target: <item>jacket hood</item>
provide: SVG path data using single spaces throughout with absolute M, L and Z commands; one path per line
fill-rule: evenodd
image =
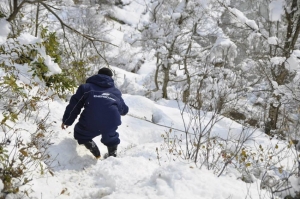
M 91 83 L 97 85 L 101 87 L 107 87 L 105 88 L 113 87 L 114 85 L 114 80 L 109 76 L 101 74 L 97 74 L 97 75 L 92 76 L 87 79 L 86 82 L 87 83 Z

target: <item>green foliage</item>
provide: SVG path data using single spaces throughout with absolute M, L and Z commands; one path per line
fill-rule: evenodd
M 60 97 L 64 97 L 64 93 L 69 90 L 71 90 L 76 86 L 75 81 L 66 76 L 64 70 L 63 71 L 61 74 L 56 74 L 46 78 L 48 85 L 49 86 L 55 90 Z
M 73 76 L 74 80 L 78 82 L 78 84 L 80 84 L 85 83 L 86 79 L 86 75 L 88 70 L 89 70 L 89 66 L 88 68 L 87 65 L 88 61 L 84 60 L 78 60 L 71 62 L 71 66 L 72 66 L 71 70 L 69 70 L 71 76 Z
M 8 160 L 8 156 L 7 153 L 8 151 L 4 149 L 3 145 L 0 145 L 0 164 L 2 169 L 4 162 Z
M 41 29 L 41 36 L 44 40 L 42 43 L 46 50 L 47 55 L 51 56 L 54 60 L 54 62 L 58 63 L 58 65 L 61 61 L 61 58 L 59 48 L 59 44 L 58 39 L 55 32 L 48 32 L 48 29 L 43 27 Z
M 14 93 L 18 93 L 16 94 L 24 96 L 23 87 L 19 86 L 17 83 L 17 77 L 13 74 L 8 74 L 5 76 L 3 76 L 3 80 L 4 81 L 0 82 L 0 86 L 3 88 L 9 89 Z
M 289 195 L 283 198 L 286 199 L 300 199 L 300 192 L 295 192 L 295 196 L 294 197 L 290 195 Z
M 42 51 L 45 44 L 45 51 L 55 57 L 55 60 L 60 61 L 60 57 L 57 49 L 58 43 L 53 40 L 57 39 L 53 33 L 47 41 L 47 37 L 44 43 L 28 44 L 20 44 L 16 38 L 12 38 L 8 40 L 4 44 L 0 46 L 0 79 L 0 102 L 2 106 L 0 108 L 1 115 L 0 126 L 2 135 L 0 141 L 0 180 L 4 183 L 4 188 L 0 194 L 0 198 L 5 196 L 6 194 L 19 192 L 19 187 L 29 183 L 32 177 L 32 171 L 40 170 L 42 175 L 46 173 L 49 169 L 42 163 L 49 159 L 46 149 L 50 145 L 50 141 L 51 132 L 47 123 L 47 116 L 40 119 L 39 113 L 44 104 L 47 100 L 51 100 L 54 94 L 49 94 L 50 89 L 55 91 L 55 93 L 60 94 L 68 89 L 73 88 L 73 81 L 61 74 L 50 76 L 45 76 L 49 69 L 45 64 Z M 31 122 L 31 124 L 37 126 L 36 132 L 32 132 L 32 129 L 16 129 L 19 121 Z M 20 133 L 29 133 L 30 130 L 31 140 L 24 142 Z M 39 80 L 43 80 L 49 85 L 46 88 Z M 32 77 L 26 70 L 31 70 Z
M 0 11 L 0 18 L 5 18 L 6 17 L 5 14 Z
M 8 193 L 17 193 L 19 189 L 18 187 L 13 187 L 12 184 L 13 184 L 12 181 L 13 178 L 18 178 L 23 175 L 23 170 L 19 167 L 13 167 L 13 165 L 15 162 L 15 160 L 11 160 L 10 162 L 8 152 L 5 148 L 8 142 L 9 141 L 0 143 L 0 178 L 2 181 L 4 185 L 4 189 L 3 192 Z
M 37 128 L 35 132 L 31 133 L 31 140 L 26 143 L 22 140 L 21 134 L 24 129 L 19 129 L 13 130 L 5 133 L 7 139 L 3 139 L 0 143 L 0 180 L 2 180 L 4 187 L 2 193 L 6 194 L 19 192 L 19 188 L 24 185 L 30 182 L 32 178 L 32 171 L 38 171 L 39 169 L 41 176 L 47 173 L 54 174 L 42 163 L 48 160 L 50 156 L 46 153 L 47 149 L 50 145 L 50 138 L 52 134 L 52 131 L 48 131 L 49 127 L 46 122 L 48 118 L 44 118 L 39 121 L 36 121 Z M 5 149 L 9 146 L 10 148 L 10 153 Z M 12 143 L 12 136 L 17 136 Z
M 44 60 L 42 57 L 38 57 L 35 62 L 32 63 L 32 68 L 33 76 L 37 76 L 38 77 L 46 82 L 46 86 L 53 90 L 62 98 L 67 90 L 71 90 L 76 86 L 75 81 L 74 81 L 66 75 L 65 70 L 62 71 L 62 73 L 49 76 L 46 74 L 50 71 L 44 62 Z M 41 36 L 43 39 L 42 46 L 44 46 L 46 51 L 46 54 L 52 57 L 57 64 L 61 63 L 61 58 L 60 54 L 59 45 L 58 39 L 55 32 L 48 32 L 47 28 L 42 28 L 41 32 Z
M 0 46 L 0 58 L 2 55 L 6 57 L 0 63 L 0 68 L 8 74 L 3 77 L 2 83 L 0 80 L 0 86 L 4 88 L 9 87 L 12 89 L 7 89 L 14 93 L 22 94 L 23 87 L 17 84 L 18 78 L 19 71 L 15 67 L 16 64 L 25 65 L 30 68 L 29 72 L 32 72 L 32 77 L 37 77 L 41 80 L 45 81 L 47 87 L 54 91 L 59 97 L 64 97 L 66 91 L 71 90 L 75 87 L 75 81 L 68 77 L 65 73 L 67 71 L 63 70 L 61 74 L 47 75 L 49 70 L 42 55 L 40 54 L 40 50 L 44 48 L 46 52 L 46 54 L 52 57 L 56 63 L 61 63 L 61 58 L 59 48 L 59 43 L 55 33 L 49 33 L 46 28 L 42 28 L 41 35 L 43 39 L 43 43 L 20 45 L 14 37 L 7 45 Z

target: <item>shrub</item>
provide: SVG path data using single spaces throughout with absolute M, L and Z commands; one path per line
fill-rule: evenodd
M 22 44 L 18 38 L 13 38 L 7 39 L 6 43 L 0 46 L 0 89 L 1 93 L 0 100 L 0 110 L 2 114 L 0 117 L 0 179 L 4 186 L 1 192 L 0 198 L 10 193 L 18 193 L 21 187 L 29 183 L 36 171 L 41 175 L 48 173 L 52 173 L 44 163 L 50 158 L 47 152 L 52 134 L 52 131 L 48 128 L 52 125 L 47 122 L 48 115 L 43 115 L 47 106 L 47 102 L 53 100 L 57 93 L 61 98 L 67 90 L 72 89 L 74 85 L 72 80 L 64 76 L 63 73 L 50 76 L 45 75 L 49 70 L 44 61 L 45 54 L 48 53 L 58 62 L 60 61 L 57 39 L 54 33 L 49 33 L 45 30 L 42 35 L 44 38 L 44 42 L 30 42 L 26 44 Z M 36 127 L 36 130 L 21 128 L 23 120 Z M 26 189 L 22 194 L 27 194 Z M 46 81 L 46 84 L 41 83 Z

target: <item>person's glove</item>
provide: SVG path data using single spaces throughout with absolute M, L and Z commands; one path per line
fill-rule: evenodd
M 68 125 L 65 125 L 63 122 L 61 125 L 62 130 L 63 129 L 69 128 L 68 127 Z

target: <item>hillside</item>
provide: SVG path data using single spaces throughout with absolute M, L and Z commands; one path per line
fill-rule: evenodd
M 0 199 L 59 199 L 72 198 L 85 199 L 112 198 L 183 199 L 189 198 L 204 199 L 250 198 L 261 199 L 299 199 L 300 171 L 299 113 L 300 79 L 300 43 L 296 32 L 300 31 L 294 23 L 299 15 L 296 4 L 279 0 L 259 3 L 242 1 L 149 1 L 140 0 L 102 1 L 41 1 L 21 4 L 5 1 L 0 1 L 0 122 Z M 118 157 L 96 160 L 85 147 L 77 144 L 73 137 L 74 124 L 65 130 L 61 129 L 62 116 L 70 98 L 87 77 L 95 74 L 102 66 L 113 69 L 115 86 L 122 91 L 125 102 L 129 107 L 129 113 L 122 117 L 122 124 L 118 129 L 121 141 L 118 150 Z M 98 136 L 94 139 L 103 155 L 108 151 Z M 13 20 L 13 3 L 24 6 Z

